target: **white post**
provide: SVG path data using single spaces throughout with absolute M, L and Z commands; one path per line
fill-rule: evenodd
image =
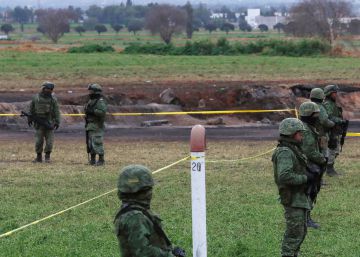
M 205 135 L 205 129 L 202 125 L 194 126 L 191 132 L 191 179 L 192 201 L 192 228 L 193 250 L 193 257 L 207 257 L 207 244 L 206 221 L 206 193 L 205 170 L 205 150 L 206 146 Z

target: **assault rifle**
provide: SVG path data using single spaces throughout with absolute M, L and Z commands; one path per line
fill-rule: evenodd
M 308 184 L 306 189 L 306 193 L 311 199 L 315 201 L 317 195 L 320 190 L 321 184 L 321 178 L 324 172 L 324 168 L 321 166 L 311 162 L 310 161 L 308 165 L 306 168 L 309 173 L 313 174 L 315 180 L 310 184 Z
M 22 111 L 21 112 L 21 117 L 27 117 L 28 121 L 28 125 L 31 127 L 33 123 L 35 123 L 45 128 L 45 129 L 52 130 L 54 129 L 54 126 L 47 120 L 43 118 L 41 118 L 35 115 L 33 115 L 29 113 Z
M 340 143 L 341 147 L 341 151 L 340 149 L 341 152 L 345 141 L 345 137 L 346 137 L 349 125 L 349 120 L 345 120 L 345 123 L 342 123 L 341 128 L 342 126 L 342 131 Z

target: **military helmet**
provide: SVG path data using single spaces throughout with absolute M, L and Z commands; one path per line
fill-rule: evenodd
M 43 90 L 44 89 L 48 89 L 53 90 L 55 86 L 55 84 L 51 82 L 45 81 L 47 82 L 43 82 L 41 86 Z
M 95 84 L 89 84 L 88 86 L 88 90 L 91 90 L 95 92 L 96 93 L 100 94 L 102 92 L 102 88 L 99 84 L 93 83 Z
M 325 96 L 329 96 L 331 93 L 335 93 L 339 91 L 339 87 L 336 85 L 329 85 L 324 88 L 324 92 Z
M 301 131 L 305 131 L 305 128 L 303 124 L 299 119 L 295 118 L 285 118 L 280 124 L 279 129 L 279 133 L 282 135 L 292 136 L 293 135 L 297 132 Z
M 305 117 L 309 117 L 314 113 L 319 113 L 320 111 L 319 107 L 316 103 L 310 102 L 305 102 L 301 104 L 299 110 L 300 116 Z
M 321 88 L 315 88 L 311 90 L 310 97 L 312 99 L 324 100 L 325 97 L 324 92 Z
M 141 191 L 141 190 L 147 188 L 151 187 L 150 188 L 154 186 L 154 182 L 153 180 L 152 175 L 149 169 L 143 166 L 139 165 L 132 165 L 125 167 L 122 171 L 119 177 L 118 184 L 118 190 L 122 193 L 135 193 Z

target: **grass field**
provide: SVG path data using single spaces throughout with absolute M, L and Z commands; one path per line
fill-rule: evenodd
M 33 147 L 31 140 L 19 140 L 12 142 L 1 142 L 0 147 L 0 234 L 98 195 L 114 188 L 120 168 L 128 164 L 139 163 L 148 165 L 153 171 L 188 155 L 188 144 L 184 142 L 152 142 L 142 141 L 130 142 L 113 140 L 106 142 L 108 164 L 103 168 L 87 167 L 84 146 L 77 140 L 57 140 L 53 164 L 31 164 Z M 281 205 L 277 202 L 277 192 L 273 180 L 270 154 L 255 160 L 238 163 L 207 163 L 208 257 L 259 257 L 278 256 L 284 226 L 284 222 Z M 0 240 L 0 256 L 6 257 L 19 256 L 25 257 L 56 256 L 85 256 L 104 257 L 119 256 L 117 242 L 113 232 L 113 218 L 119 204 L 115 193 L 74 210 L 16 233 L 9 237 Z M 308 236 L 303 245 L 301 256 L 315 257 L 358 257 L 360 250 L 358 239 L 358 228 L 360 224 L 360 152 L 357 139 L 347 141 L 337 166 L 345 171 L 345 176 L 337 178 L 325 178 L 329 185 L 322 190 L 313 217 L 322 224 L 321 230 L 310 230 Z M 191 257 L 191 205 L 189 163 L 185 162 L 155 175 L 156 185 L 152 207 L 164 220 L 165 228 L 174 244 L 183 246 Z M 207 160 L 234 159 L 255 155 L 275 146 L 275 142 L 257 142 L 243 141 L 233 142 L 229 148 L 229 141 L 210 141 L 208 145 Z
M 360 75 L 356 67 L 360 67 L 360 58 L 334 58 L 326 57 L 312 58 L 272 57 L 252 55 L 242 56 L 165 56 L 110 54 L 106 53 L 100 54 L 37 53 L 28 52 L 0 51 L 0 83 L 1 89 L 36 87 L 44 80 L 49 80 L 57 82 L 62 86 L 68 86 L 80 81 L 88 83 L 92 81 L 116 83 L 126 81 L 144 81 L 151 80 L 155 81 L 182 80 L 254 80 L 283 81 L 290 80 L 299 82 L 305 80 L 325 80 L 330 82 L 343 81 L 351 81 L 355 82 L 360 80 Z

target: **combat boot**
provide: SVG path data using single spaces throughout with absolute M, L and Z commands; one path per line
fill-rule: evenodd
M 310 227 L 316 229 L 320 228 L 320 225 L 313 220 L 312 219 L 309 213 L 307 221 L 307 227 Z
M 37 153 L 37 157 L 31 162 L 36 163 L 41 163 L 42 161 L 42 154 L 41 153 Z
M 45 152 L 45 161 L 46 163 L 50 163 L 50 156 L 51 152 L 47 152 L 46 154 Z
M 91 154 L 89 162 L 90 165 L 95 165 L 96 163 L 96 154 Z
M 104 155 L 99 155 L 99 159 L 96 164 L 98 166 L 103 166 L 105 164 Z
M 328 164 L 327 167 L 327 175 L 331 177 L 338 176 L 339 174 L 335 171 L 334 166 L 334 164 Z

